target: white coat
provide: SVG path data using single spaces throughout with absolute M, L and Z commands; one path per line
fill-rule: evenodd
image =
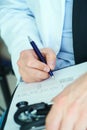
M 31 47 L 27 38 L 27 36 L 30 36 L 36 43 L 39 48 L 48 47 L 52 48 L 57 54 L 60 48 L 63 25 L 64 17 L 65 4 L 65 0 L 0 0 L 0 24 L 1 36 L 4 41 L 7 45 L 11 54 L 12 58 L 13 67 L 15 71 L 17 78 L 19 79 L 20 76 L 18 72 L 17 64 L 16 64 L 19 57 L 21 51 L 25 49 L 31 48 Z M 11 35 L 8 35 L 9 34 Z

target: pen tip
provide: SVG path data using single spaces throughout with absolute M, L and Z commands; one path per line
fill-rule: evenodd
M 52 78 L 55 79 L 55 77 L 56 76 L 52 75 Z

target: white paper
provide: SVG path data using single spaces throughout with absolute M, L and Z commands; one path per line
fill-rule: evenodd
M 49 103 L 53 98 L 54 97 L 60 93 L 65 87 L 76 79 L 81 75 L 85 73 L 86 71 L 87 73 L 87 62 L 77 65 L 73 66 L 60 70 L 54 72 L 55 79 L 54 77 L 54 79 L 50 77 L 50 78 L 41 82 L 37 83 L 33 83 L 27 84 L 23 82 L 19 84 L 19 85 L 14 95 L 9 111 L 7 120 L 5 125 L 4 130 L 19 130 L 19 125 L 17 125 L 14 121 L 14 113 L 15 113 L 17 109 L 16 104 L 21 101 L 28 101 L 30 105 L 31 104 L 36 103 L 44 101 L 44 102 Z

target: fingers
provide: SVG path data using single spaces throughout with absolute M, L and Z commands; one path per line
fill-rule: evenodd
M 52 108 L 47 117 L 46 122 L 46 127 L 47 129 L 45 130 L 55 130 L 53 129 L 58 130 L 87 130 L 87 99 L 86 101 L 87 97 L 87 93 L 86 95 L 87 92 L 84 92 L 82 96 L 81 94 L 80 97 L 75 99 L 74 101 L 69 99 L 70 95 L 69 97 L 67 92 L 67 95 L 61 95 L 61 93 L 59 97 L 59 95 L 54 99 L 54 103 Z M 74 97 L 74 92 L 73 95 Z
M 47 72 L 51 71 L 50 70 L 49 66 L 44 63 L 39 61 L 40 60 L 35 59 L 31 59 L 33 60 L 27 62 L 26 65 L 29 67 L 33 68 Z
M 86 116 L 86 117 L 81 117 L 77 123 L 79 124 L 77 125 L 76 126 L 73 130 L 87 130 L 87 115 L 85 112 Z
M 65 103 L 66 100 L 64 98 L 62 101 L 61 99 L 58 103 L 57 101 L 57 105 L 55 102 L 46 120 L 46 130 L 55 130 L 53 129 L 58 130 L 74 130 L 74 127 L 76 123 L 79 116 L 79 108 L 77 107 L 78 105 L 76 104 L 70 105 L 70 108 L 69 106 L 67 110 L 67 105 Z
M 74 130 L 74 128 L 76 124 L 77 120 L 79 117 L 79 105 L 76 103 L 71 103 L 73 104 L 69 106 L 64 115 L 62 121 L 61 125 L 60 130 Z
M 84 105 L 82 104 L 84 106 L 82 110 L 81 109 L 81 113 L 79 117 L 79 118 L 76 123 L 78 125 L 75 125 L 74 130 L 87 130 L 87 104 Z M 80 106 L 80 108 L 81 108 L 81 107 Z
M 37 56 L 33 50 L 25 50 L 27 51 L 23 51 L 20 55 L 20 57 L 17 63 L 18 65 L 19 71 L 23 80 L 26 82 L 34 82 L 43 80 L 48 78 L 49 76 L 48 72 L 50 71 L 50 67 L 46 64 L 42 62 L 39 61 Z
M 50 69 L 48 65 L 39 61 L 37 56 L 33 50 L 28 50 L 30 51 L 23 51 L 20 55 L 20 57 L 17 63 L 19 67 L 20 69 L 20 67 L 24 68 L 26 66 L 32 68 L 39 69 L 37 70 L 42 70 L 48 72 L 50 71 Z
M 54 105 L 53 106 L 48 115 L 46 119 L 46 130 L 59 130 L 62 118 L 62 113 L 63 115 L 62 111 L 59 110 L 57 105 L 56 104 Z
M 66 97 L 61 97 L 57 96 L 54 101 L 54 103 L 51 110 L 48 115 L 46 121 L 46 130 L 61 130 L 60 127 L 61 129 L 61 125 L 64 113 L 64 110 L 66 107 L 65 101 L 66 103 Z
M 22 80 L 28 83 L 31 82 L 38 82 L 43 80 L 49 78 L 49 74 L 46 72 L 35 69 L 26 67 L 23 69 L 19 68 L 21 69 L 19 70 L 22 77 Z
M 41 50 L 42 54 L 45 56 L 47 63 L 51 70 L 53 70 L 56 64 L 56 55 L 54 51 L 52 49 L 48 48 L 45 48 Z
M 40 61 L 39 60 L 36 54 L 33 49 L 29 50 L 26 50 L 21 52 L 20 57 L 17 63 L 18 65 L 19 71 L 23 80 L 26 82 L 29 82 L 40 81 L 48 78 L 49 76 L 48 71 L 49 73 L 50 69 L 54 69 L 56 62 L 56 56 L 54 52 L 50 49 L 46 48 L 45 48 L 41 50 L 42 53 L 45 58 L 46 58 L 47 64 L 44 63 Z

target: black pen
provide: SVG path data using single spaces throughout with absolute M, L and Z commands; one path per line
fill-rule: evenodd
M 40 60 L 41 62 L 42 60 L 42 62 L 47 64 L 46 60 L 45 59 L 38 48 L 34 41 L 28 36 L 28 38 L 32 47 Z M 51 77 L 54 77 L 52 70 L 51 70 L 47 73 L 49 73 Z

